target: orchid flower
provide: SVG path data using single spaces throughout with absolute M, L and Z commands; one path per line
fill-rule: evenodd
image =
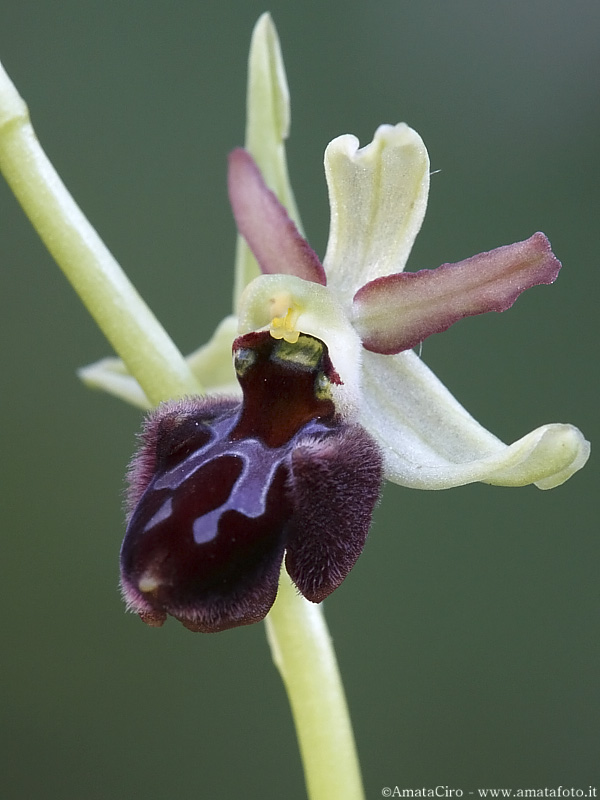
M 477 423 L 439 382 L 410 348 L 468 315 L 508 309 L 525 288 L 554 282 L 561 267 L 543 234 L 429 271 L 402 272 L 424 215 L 429 183 L 429 160 L 421 138 L 403 123 L 377 128 L 373 142 L 361 150 L 354 136 L 342 136 L 327 146 L 325 164 L 331 202 L 331 232 L 324 265 L 303 238 L 246 150 L 238 149 L 230 155 L 229 194 L 237 224 L 264 274 L 251 281 L 239 298 L 239 335 L 233 343 L 234 363 L 244 399 L 209 398 L 164 404 L 146 422 L 143 444 L 131 467 L 128 527 L 121 558 L 123 590 L 128 606 L 150 625 L 161 625 L 169 613 L 194 631 L 215 631 L 262 620 L 275 601 L 282 559 L 297 588 L 309 601 L 320 602 L 340 585 L 354 565 L 364 546 L 382 475 L 404 486 L 439 489 L 477 481 L 513 486 L 535 483 L 542 489 L 561 484 L 586 462 L 590 447 L 576 427 L 563 424 L 545 425 L 508 447 Z
M 353 135 L 337 138 L 326 148 L 325 167 L 331 206 L 330 238 L 322 264 L 303 237 L 286 169 L 284 142 L 290 125 L 287 86 L 275 27 L 265 13 L 254 28 L 250 57 L 246 150 L 236 150 L 230 157 L 229 192 L 238 232 L 233 313 L 224 319 L 208 343 L 184 360 L 71 197 L 35 138 L 25 103 L 0 65 L 0 167 L 43 240 L 122 359 L 106 359 L 79 372 L 86 382 L 152 411 L 144 424 L 140 449 L 131 464 L 127 530 L 121 554 L 122 587 L 127 602 L 149 625 L 161 625 L 169 613 L 194 631 L 217 631 L 266 618 L 269 643 L 289 695 L 299 737 L 309 793 L 314 800 L 363 796 L 350 722 L 330 638 L 318 604 L 342 582 L 360 555 L 384 478 L 408 487 L 442 489 L 475 481 L 514 486 L 534 483 L 545 490 L 565 481 L 588 460 L 589 445 L 574 426 L 560 424 L 544 425 L 508 447 L 479 425 L 448 392 L 411 348 L 467 315 L 507 309 L 524 289 L 555 280 L 560 267 L 544 234 L 432 270 L 403 272 L 424 215 L 429 187 L 429 160 L 421 138 L 405 124 L 379 127 L 372 143 L 361 149 Z M 280 570 L 283 559 L 300 595 Z
M 403 272 L 426 210 L 430 171 L 428 153 L 419 135 L 405 124 L 379 126 L 371 143 L 361 149 L 355 136 L 344 135 L 329 143 L 324 156 L 331 211 L 330 235 L 323 264 L 303 237 L 247 149 L 235 149 L 229 160 L 229 195 L 238 228 L 263 274 L 252 278 L 252 268 L 237 271 L 237 313 L 224 319 L 210 342 L 186 360 L 209 396 L 162 404 L 145 422 L 141 447 L 131 464 L 128 503 L 128 526 L 121 555 L 121 584 L 128 607 L 150 625 L 161 625 L 169 613 L 194 631 L 215 631 L 263 620 L 276 599 L 281 561 L 305 598 L 319 603 L 343 582 L 362 551 L 383 477 L 408 488 L 442 489 L 477 481 L 512 487 L 533 483 L 544 490 L 560 485 L 585 464 L 590 448 L 578 429 L 568 424 L 547 424 L 507 446 L 473 419 L 411 349 L 466 316 L 508 309 L 525 289 L 554 282 L 561 267 L 543 233 L 437 269 Z M 116 359 L 86 368 L 83 378 L 141 405 L 148 404 L 140 388 Z M 277 192 L 297 219 L 285 170 Z M 277 185 L 277 169 L 269 182 Z

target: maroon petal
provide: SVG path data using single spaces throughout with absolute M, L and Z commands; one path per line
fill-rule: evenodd
M 525 241 L 497 248 L 456 263 L 447 263 L 433 270 L 424 270 L 414 273 L 405 272 L 375 279 L 358 290 L 354 297 L 353 322 L 366 349 L 383 354 L 393 354 L 413 347 L 430 335 L 444 330 L 463 317 L 491 311 L 504 311 L 512 305 L 521 292 L 535 285 L 552 283 L 557 277 L 561 264 L 552 253 L 549 241 L 544 234 L 538 232 Z
M 326 282 L 325 271 L 318 257 L 298 231 L 283 206 L 265 184 L 261 174 L 251 155 L 244 149 L 238 148 L 229 155 L 228 187 L 230 200 L 238 230 L 247 242 L 263 273 L 270 274 L 290 274 L 325 286 Z
M 367 432 L 359 425 L 344 425 L 335 434 L 323 439 L 309 439 L 295 447 L 292 454 L 291 474 L 289 484 L 294 511 L 289 522 L 286 561 L 287 571 L 301 593 L 312 602 L 320 602 L 340 585 L 354 565 L 363 549 L 370 525 L 372 513 L 379 496 L 382 479 L 382 459 L 378 446 Z

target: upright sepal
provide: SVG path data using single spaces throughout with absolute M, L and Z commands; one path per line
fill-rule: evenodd
M 376 131 L 372 142 L 360 149 L 357 137 L 350 135 L 341 136 L 331 142 L 325 151 L 325 167 L 331 211 L 329 239 L 324 264 L 329 283 L 341 299 L 349 301 L 360 286 L 368 281 L 403 270 L 425 214 L 429 188 L 429 158 L 421 137 L 405 123 L 394 125 L 382 125 Z
M 277 32 L 270 13 L 263 13 L 255 25 L 252 35 L 248 64 L 247 96 L 246 103 L 247 116 L 245 146 L 258 165 L 270 189 L 274 192 L 298 227 L 302 227 L 288 176 L 285 148 L 285 139 L 289 136 L 290 118 L 290 100 L 284 64 Z M 238 236 L 236 250 L 234 288 L 234 313 L 241 293 L 250 281 L 259 274 L 258 264 L 242 237 Z

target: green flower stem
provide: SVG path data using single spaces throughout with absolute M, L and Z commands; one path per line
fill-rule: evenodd
M 361 800 L 364 796 L 358 760 L 346 701 L 331 639 L 324 618 L 321 606 L 310 603 L 297 592 L 284 569 L 281 575 L 278 597 L 266 620 L 268 639 L 274 660 L 283 680 L 290 702 L 296 728 L 310 800 Z
M 152 404 L 174 397 L 201 392 L 201 388 L 179 351 L 138 293 L 66 189 L 40 145 L 31 126 L 27 106 L 0 64 L 0 168 L 27 215 L 48 249 L 109 341 L 138 381 Z

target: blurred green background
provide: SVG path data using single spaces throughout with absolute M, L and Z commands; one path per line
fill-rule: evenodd
M 262 624 L 209 637 L 190 633 L 172 621 L 157 631 L 124 612 L 117 588 L 123 476 L 141 418 L 136 410 L 80 385 L 74 370 L 110 351 L 3 183 L 0 187 L 0 283 L 2 310 L 2 668 L 0 797 L 10 800 L 136 800 L 305 797 L 302 774 L 286 698 L 269 656 Z M 269 3 L 282 41 L 292 98 L 291 175 L 308 236 L 319 253 L 324 253 L 329 220 L 321 154 L 332 137 L 352 131 L 366 144 L 379 123 L 405 120 L 424 136 L 434 168 L 429 212 L 408 266 L 416 269 L 462 258 L 545 230 L 565 267 L 556 285 L 528 291 L 507 314 L 473 318 L 424 343 L 423 358 L 485 426 L 509 441 L 548 421 L 571 421 L 598 442 L 598 233 L 600 5 L 594 0 L 511 2 L 273 2 Z M 476 485 L 434 494 L 387 486 L 364 556 L 325 606 L 351 705 L 368 798 L 379 798 L 382 786 L 463 788 L 599 785 L 598 472 L 593 459 L 584 471 L 553 492 Z M 252 26 L 265 7 L 258 2 L 22 1 L 4 3 L 0 17 L 0 57 L 29 104 L 38 135 L 65 182 L 181 349 L 187 353 L 205 340 L 229 308 L 235 233 L 225 190 L 225 154 L 243 141 L 247 50 Z

